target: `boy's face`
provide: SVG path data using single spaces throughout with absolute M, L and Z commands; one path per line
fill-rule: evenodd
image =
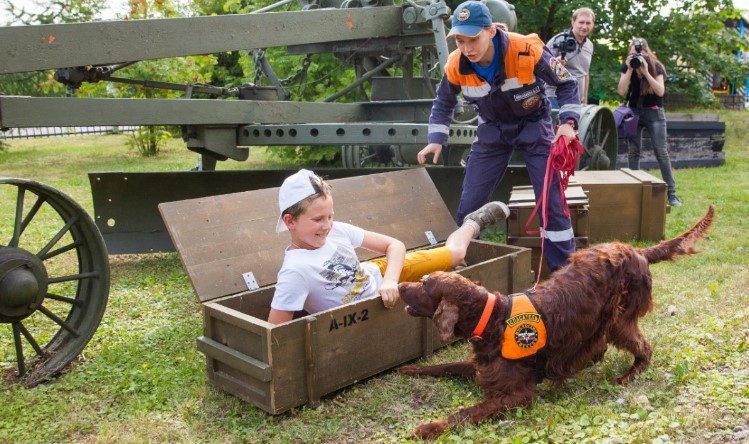
M 303 213 L 294 219 L 289 216 L 289 220 L 287 226 L 291 235 L 292 242 L 295 246 L 306 249 L 316 249 L 323 246 L 332 227 L 334 213 L 333 204 L 333 200 L 331 196 L 314 199 Z

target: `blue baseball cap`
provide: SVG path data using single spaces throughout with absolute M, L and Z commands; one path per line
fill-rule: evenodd
M 492 19 L 491 12 L 485 4 L 479 1 L 471 0 L 460 4 L 455 10 L 452 19 L 452 27 L 447 36 L 459 34 L 471 37 L 478 35 L 481 30 L 492 25 Z

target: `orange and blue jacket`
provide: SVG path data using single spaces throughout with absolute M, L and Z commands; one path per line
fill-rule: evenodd
M 536 34 L 523 35 L 498 29 L 493 44 L 499 44 L 498 70 L 490 83 L 476 74 L 470 61 L 457 50 L 451 53 L 446 64 L 443 77 L 438 87 L 429 120 L 428 142 L 447 145 L 449 130 L 458 94 L 462 94 L 464 99 L 478 109 L 480 123 L 492 122 L 500 125 L 504 122 L 515 124 L 523 120 L 534 121 L 547 120 L 551 126 L 551 112 L 544 89 L 544 83 L 556 86 L 556 95 L 560 105 L 559 122 L 566 122 L 572 120 L 577 124 L 580 118 L 581 108 L 576 81 L 552 55 Z

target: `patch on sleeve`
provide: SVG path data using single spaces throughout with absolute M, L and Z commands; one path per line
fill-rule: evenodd
M 551 69 L 556 75 L 560 80 L 567 80 L 571 78 L 570 74 L 566 69 L 564 65 L 556 58 L 551 58 L 550 67 Z
M 527 110 L 534 109 L 539 105 L 540 101 L 540 95 L 535 95 L 531 97 L 522 102 L 522 107 Z

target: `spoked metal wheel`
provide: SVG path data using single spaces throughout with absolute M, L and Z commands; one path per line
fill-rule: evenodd
M 81 353 L 100 323 L 108 299 L 110 274 L 107 252 L 102 236 L 90 216 L 71 198 L 55 189 L 30 180 L 0 177 L 0 328 L 0 352 L 3 356 L 0 364 L 6 372 L 11 372 L 14 361 L 20 379 L 26 386 L 33 386 L 59 373 Z
M 399 161 L 395 153 L 398 147 L 391 145 L 344 145 L 342 148 L 342 166 L 345 168 L 362 168 L 385 167 L 402 167 L 407 165 Z
M 577 170 L 612 170 L 616 168 L 618 145 L 616 125 L 612 111 L 608 108 L 594 105 L 583 106 L 579 127 L 580 140 L 585 150 L 578 160 Z
M 458 166 L 465 167 L 467 163 L 470 152 L 470 146 L 453 145 L 448 147 L 448 157 L 447 166 Z M 444 149 L 443 154 L 444 156 Z

